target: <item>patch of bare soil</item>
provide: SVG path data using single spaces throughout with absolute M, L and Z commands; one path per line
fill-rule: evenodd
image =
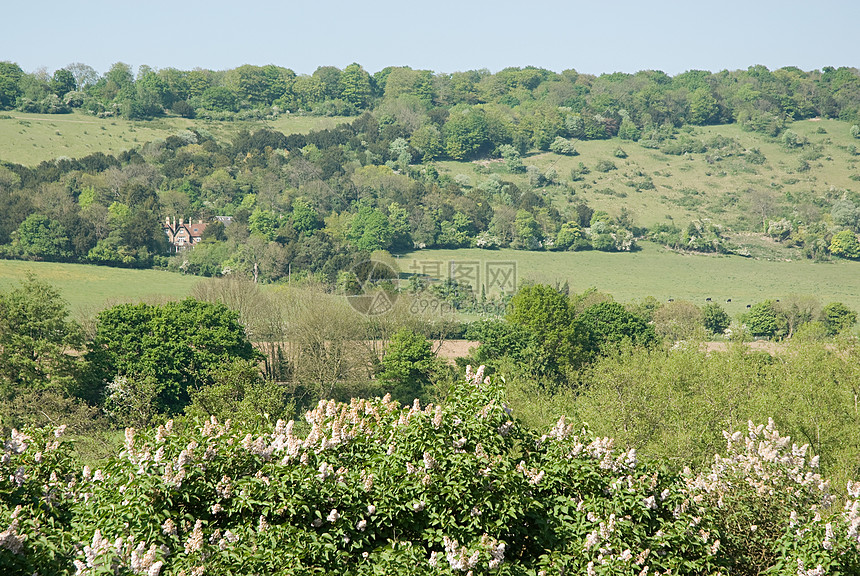
M 773 356 L 786 350 L 786 345 L 780 343 L 764 340 L 756 340 L 745 344 L 752 351 L 759 351 L 766 352 Z M 701 350 L 705 352 L 724 352 L 728 350 L 729 343 L 725 342 L 706 342 L 701 345 Z
M 456 358 L 464 357 L 469 355 L 470 349 L 475 348 L 480 345 L 481 342 L 465 340 L 446 340 L 442 341 L 433 341 L 433 349 L 439 357 L 452 364 Z

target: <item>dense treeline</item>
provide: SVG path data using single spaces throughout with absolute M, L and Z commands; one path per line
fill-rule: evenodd
M 137 267 L 162 266 L 211 277 L 228 271 L 250 276 L 256 264 L 260 281 L 275 281 L 293 272 L 321 273 L 332 282 L 353 264 L 357 254 L 379 250 L 400 251 L 420 247 L 508 247 L 531 250 L 582 250 L 626 251 L 636 248 L 636 237 L 645 237 L 682 250 L 732 252 L 720 225 L 700 219 L 684 227 L 664 223 L 646 230 L 637 226 L 626 209 L 613 216 L 582 201 L 558 210 L 550 192 L 570 186 L 557 175 L 529 170 L 527 182 L 511 177 L 526 168 L 511 144 L 502 145 L 503 163 L 479 182 L 439 174 L 431 164 L 413 164 L 419 152 L 408 142 L 415 139 L 402 122 L 367 113 L 350 123 L 304 135 L 285 135 L 269 129 L 240 133 L 232 142 L 220 143 L 203 131 L 187 131 L 114 156 L 98 153 L 79 159 L 62 158 L 30 168 L 18 165 L 0 166 L 0 250 L 5 257 L 67 261 Z M 778 241 L 803 246 L 809 257 L 860 257 L 860 198 L 848 190 L 797 214 L 790 205 L 768 208 L 773 217 L 750 224 L 755 231 L 765 231 Z M 161 228 L 165 217 L 183 217 L 211 222 L 214 216 L 230 216 L 231 224 L 211 223 L 196 249 L 169 260 L 169 247 Z M 572 176 L 574 182 L 588 169 L 582 165 Z
M 272 282 L 295 272 L 318 273 L 335 283 L 361 253 L 439 247 L 627 251 L 636 249 L 636 238 L 647 238 L 678 249 L 727 253 L 738 249 L 725 239 L 723 225 L 706 219 L 640 228 L 626 209 L 614 215 L 592 209 L 583 201 L 562 206 L 552 199 L 556 190 L 572 197 L 574 185 L 591 171 L 611 172 L 626 155 L 623 149 L 589 167 L 581 163 L 568 176 L 526 165 L 525 154 L 538 149 L 575 156 L 577 140 L 615 137 L 670 155 L 707 152 L 710 159 L 730 158 L 752 172 L 767 161 L 758 149 L 746 150 L 732 138 L 697 139 L 688 129 L 693 124 L 733 122 L 778 138 L 783 146 L 812 159 L 822 154 L 784 124 L 795 119 L 820 116 L 857 120 L 860 78 L 854 68 L 806 72 L 791 68 L 770 71 L 763 67 L 715 74 L 693 71 L 673 77 L 657 72 L 592 76 L 530 68 L 443 74 L 392 67 L 370 76 L 357 65 L 321 68 L 308 77 L 274 66 L 246 66 L 223 72 L 140 69 L 136 79 L 127 65 L 117 64 L 102 77 L 82 64 L 59 70 L 52 77 L 26 73 L 6 62 L 0 68 L 0 106 L 31 110 L 34 102 L 67 100 L 98 114 L 119 114 L 135 118 L 166 114 L 208 114 L 218 118 L 268 117 L 287 111 L 362 115 L 335 128 L 288 136 L 268 129 L 240 133 L 230 142 L 219 142 L 204 130 L 186 131 L 116 155 L 97 153 L 78 159 L 61 158 L 32 167 L 0 164 L 0 250 L 5 257 L 86 262 L 122 266 L 164 266 L 205 276 L 233 272 Z M 750 204 L 761 207 L 762 219 L 736 223 L 802 249 L 810 258 L 860 258 L 860 195 L 839 189 L 820 198 L 805 199 L 802 214 L 763 193 L 750 192 Z M 211 221 L 214 216 L 232 217 L 230 225 L 212 224 L 196 250 L 171 259 L 161 227 L 165 217 Z M 439 174 L 432 160 L 497 157 L 502 161 L 480 168 L 481 181 Z M 654 189 L 650 176 L 641 173 L 626 183 L 638 191 Z
M 145 118 L 171 113 L 188 116 L 200 114 L 217 118 L 244 117 L 300 111 L 350 116 L 403 98 L 433 110 L 488 105 L 487 110 L 512 109 L 523 117 L 540 148 L 547 150 L 562 123 L 578 137 L 602 138 L 651 126 L 740 122 L 755 129 L 776 133 L 785 121 L 819 116 L 854 121 L 860 119 L 860 76 L 855 68 L 840 67 L 806 72 L 792 66 L 771 71 L 760 64 L 744 70 L 713 72 L 693 70 L 672 77 L 660 71 L 590 75 L 568 70 L 559 73 L 535 67 L 506 68 L 494 74 L 486 70 L 445 73 L 389 66 L 371 75 L 355 62 L 342 70 L 332 66 L 319 67 L 312 75 L 299 75 L 285 67 L 244 65 L 227 71 L 160 69 L 140 65 L 136 77 L 128 64 L 118 62 L 102 75 L 83 63 L 74 63 L 51 74 L 44 70 L 28 73 L 12 62 L 0 64 L 0 108 L 62 113 L 79 106 L 95 114 Z
M 89 262 L 122 266 L 170 266 L 193 274 L 216 275 L 227 269 L 248 275 L 256 263 L 262 281 L 273 281 L 297 271 L 320 272 L 332 281 L 353 262 L 356 254 L 380 250 L 401 251 L 419 247 L 493 247 L 581 249 L 629 250 L 635 247 L 629 214 L 614 218 L 580 203 L 574 212 L 564 217 L 538 188 L 521 187 L 495 174 L 475 186 L 441 175 L 430 165 L 411 165 L 416 150 L 407 143 L 408 132 L 398 121 L 385 124 L 369 113 L 335 129 L 288 136 L 267 129 L 240 133 L 232 143 L 219 143 L 205 133 L 189 131 L 112 157 L 99 153 L 80 159 L 60 159 L 31 168 L 15 165 L 0 167 L 0 200 L 7 208 L 0 222 L 0 241 L 5 257 Z M 168 262 L 169 247 L 162 229 L 165 216 L 210 220 L 215 216 L 230 216 L 230 224 L 210 224 L 200 246 Z M 541 175 L 539 187 L 549 184 Z

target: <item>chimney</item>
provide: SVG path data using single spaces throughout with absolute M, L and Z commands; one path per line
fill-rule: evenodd
M 183 224 L 183 219 L 181 216 L 179 220 L 179 225 L 182 226 Z

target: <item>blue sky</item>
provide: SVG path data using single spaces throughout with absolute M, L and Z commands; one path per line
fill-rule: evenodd
M 134 66 L 227 69 L 244 64 L 278 64 L 306 74 L 325 64 L 343 67 L 356 61 L 372 73 L 388 65 L 405 65 L 442 72 L 486 68 L 494 72 L 506 66 L 534 65 L 557 71 L 572 68 L 590 74 L 658 69 L 673 75 L 690 69 L 731 70 L 762 64 L 771 69 L 792 65 L 808 71 L 828 66 L 860 66 L 860 44 L 857 33 L 860 5 L 857 0 L 782 1 L 730 0 L 712 2 L 648 0 L 628 1 L 553 2 L 544 0 L 478 2 L 442 0 L 341 2 L 305 0 L 301 2 L 162 0 L 128 2 L 121 0 L 34 0 L 10 3 L 0 12 L 0 59 L 16 62 L 28 72 L 44 66 L 49 72 L 73 62 L 84 62 L 103 74 L 117 60 Z

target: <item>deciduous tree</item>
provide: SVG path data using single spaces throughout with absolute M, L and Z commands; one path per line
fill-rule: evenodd
M 825 306 L 822 311 L 821 316 L 822 320 L 829 335 L 835 335 L 854 326 L 857 320 L 857 313 L 840 302 L 834 302 Z
M 0 295 L 0 397 L 7 401 L 17 394 L 38 390 L 50 390 L 63 393 L 74 387 L 77 374 L 78 358 L 73 351 L 82 349 L 83 337 L 80 327 L 68 317 L 65 303 L 55 288 L 31 275 L 17 287 Z
M 367 108 L 370 102 L 371 94 L 371 79 L 369 74 L 357 63 L 353 63 L 345 68 L 340 78 L 340 90 L 341 98 L 358 109 L 361 110 Z
M 843 258 L 852 259 L 860 259 L 860 242 L 855 234 L 850 230 L 843 230 L 833 236 L 829 249 L 832 254 Z
M 92 363 L 94 376 L 106 385 L 119 377 L 145 380 L 152 377 L 157 390 L 154 395 L 159 411 L 178 412 L 188 403 L 192 391 L 211 384 L 213 380 L 213 371 L 235 359 L 253 360 L 259 357 L 249 341 L 236 313 L 219 304 L 203 302 L 189 298 L 180 302 L 174 302 L 161 306 L 145 304 L 125 304 L 106 309 L 98 315 L 96 333 L 87 357 Z
M 69 241 L 66 231 L 60 223 L 41 214 L 33 213 L 23 221 L 14 235 L 13 246 L 25 256 L 36 259 L 61 260 L 71 256 Z
M 439 368 L 439 362 L 433 352 L 430 341 L 423 336 L 407 329 L 401 329 L 392 336 L 382 358 L 378 377 L 390 390 L 392 397 L 404 404 L 410 404 L 416 398 L 426 403 L 429 397 L 435 373 Z

